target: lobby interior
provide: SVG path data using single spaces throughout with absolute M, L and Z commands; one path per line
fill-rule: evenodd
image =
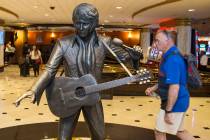
M 102 101 L 106 126 L 106 140 L 153 140 L 156 116 L 159 110 L 161 100 L 157 97 L 149 97 L 145 95 L 145 89 L 157 82 L 157 77 L 159 62 L 159 51 L 152 51 L 151 47 L 155 34 L 158 29 L 162 29 L 176 32 L 177 38 L 176 45 L 185 54 L 191 53 L 195 55 L 199 66 L 200 52 L 204 51 L 209 58 L 209 62 L 206 71 L 199 71 L 204 85 L 198 89 L 190 89 L 190 106 L 186 114 L 184 127 L 193 134 L 194 138 L 200 140 L 208 140 L 210 136 L 210 67 L 210 17 L 208 13 L 210 12 L 210 0 L 150 0 L 146 1 L 138 0 L 114 0 L 110 1 L 98 0 L 15 0 L 0 0 L 0 123 L 0 140 L 56 140 L 58 129 L 59 118 L 53 115 L 50 111 L 46 97 L 43 96 L 39 106 L 32 104 L 30 99 L 24 100 L 18 108 L 13 104 L 15 100 L 28 90 L 38 78 L 33 75 L 33 69 L 30 67 L 30 75 L 25 76 L 21 75 L 20 66 L 24 42 L 28 42 L 29 46 L 36 45 L 42 53 L 43 63 L 40 68 L 40 75 L 45 70 L 45 66 L 52 50 L 52 43 L 58 39 L 75 32 L 72 21 L 72 13 L 74 8 L 81 3 L 91 3 L 99 10 L 99 25 L 96 30 L 99 35 L 122 39 L 124 45 L 131 47 L 139 46 L 143 49 L 144 58 L 140 60 L 140 65 L 139 69 L 149 69 L 153 74 L 153 79 L 144 83 L 137 82 L 128 84 L 101 92 L 103 97 Z M 102 76 L 103 81 L 110 81 L 129 76 L 120 64 L 112 58 L 106 58 Z M 79 122 L 74 134 L 74 140 L 89 140 L 91 137 L 81 112 Z M 6 64 L 4 60 L 4 47 L 8 41 L 12 41 L 16 50 L 14 55 Z M 61 65 L 56 75 L 57 77 L 61 75 L 64 66 Z M 168 139 L 173 140 L 178 139 L 174 136 L 168 135 Z M 130 72 L 135 73 L 135 70 L 129 67 Z

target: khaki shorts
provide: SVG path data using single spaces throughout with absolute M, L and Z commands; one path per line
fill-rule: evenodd
M 165 111 L 161 109 L 158 115 L 157 114 L 156 127 L 155 129 L 160 132 L 167 133 L 174 135 L 176 135 L 178 131 L 182 131 L 184 130 L 183 126 L 184 126 L 183 124 L 184 120 L 185 112 L 179 112 L 171 113 L 173 116 L 173 124 L 169 124 L 165 122 L 164 118 L 165 114 Z

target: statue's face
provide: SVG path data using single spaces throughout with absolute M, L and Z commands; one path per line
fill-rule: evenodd
M 77 19 L 74 24 L 74 26 L 78 35 L 82 38 L 85 38 L 91 34 L 94 29 L 92 27 L 92 23 L 90 21 L 82 19 Z

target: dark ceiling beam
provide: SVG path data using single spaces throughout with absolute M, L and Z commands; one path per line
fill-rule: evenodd
M 133 18 L 137 15 L 143 12 L 151 9 L 157 7 L 164 5 L 169 4 L 180 1 L 183 1 L 181 0 L 165 0 L 165 1 L 154 4 L 143 8 L 137 11 L 132 14 L 132 18 Z
M 27 27 L 62 27 L 66 26 L 73 27 L 73 24 L 32 24 Z
M 17 14 L 10 10 L 0 6 L 0 11 L 1 11 L 5 12 L 14 16 L 18 19 L 19 18 L 18 14 Z
M 141 27 L 146 25 L 101 25 L 100 25 L 97 27 L 102 28 L 100 27 L 105 28 L 115 28 L 130 29 L 128 28 L 135 29 L 139 29 L 143 28 Z M 73 24 L 32 24 L 27 27 L 36 27 L 34 28 L 39 27 L 67 27 L 65 26 L 73 27 Z

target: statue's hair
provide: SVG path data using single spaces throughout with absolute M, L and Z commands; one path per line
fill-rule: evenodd
M 95 24 L 95 26 L 97 26 L 99 21 L 99 15 L 98 11 L 95 6 L 92 5 L 87 3 L 82 3 L 80 4 L 74 9 L 72 19 L 74 23 L 78 18 L 80 19 L 89 20 Z

